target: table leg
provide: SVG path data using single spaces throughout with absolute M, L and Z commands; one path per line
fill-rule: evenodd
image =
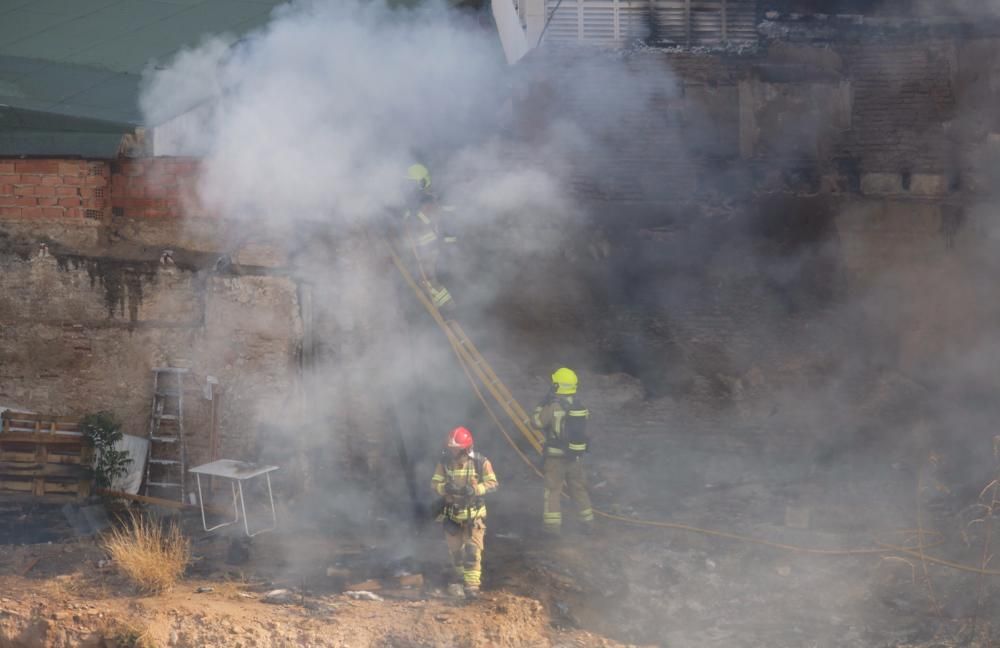
M 239 509 L 237 508 L 236 489 L 235 484 L 232 487 L 234 510 L 234 520 L 219 524 L 208 528 L 206 519 L 203 495 L 200 480 L 200 474 L 196 473 L 196 477 L 199 500 L 200 511 L 203 524 L 203 529 L 208 532 L 218 529 L 222 527 L 234 524 L 239 521 Z

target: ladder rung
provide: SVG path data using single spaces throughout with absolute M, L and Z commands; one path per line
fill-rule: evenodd
M 174 421 L 179 419 L 178 415 L 166 414 L 158 414 L 154 417 L 161 420 L 170 421 Z
M 181 463 L 179 460 L 159 459 L 149 459 L 149 462 L 153 464 L 170 465 L 178 465 Z
M 176 390 L 159 390 L 154 393 L 158 396 L 165 397 L 178 397 L 180 394 L 180 392 Z
M 147 484 L 148 486 L 159 487 L 169 487 L 178 488 L 182 486 L 180 483 L 166 482 L 156 482 L 148 481 Z
M 178 441 L 179 437 L 171 437 L 155 436 L 151 436 L 150 439 L 154 441 L 164 442 L 169 443 L 174 443 Z

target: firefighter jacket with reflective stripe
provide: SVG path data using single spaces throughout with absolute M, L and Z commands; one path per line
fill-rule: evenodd
M 456 241 L 456 236 L 440 233 L 439 218 L 441 213 L 455 211 L 452 207 L 439 205 L 433 197 L 425 197 L 418 206 L 405 212 L 403 217 L 407 227 L 409 237 L 413 245 L 419 248 L 433 244 L 440 240 L 446 243 L 452 243 Z
M 449 453 L 438 462 L 432 480 L 432 487 L 436 495 L 445 497 L 445 506 L 442 514 L 457 522 L 486 517 L 485 495 L 496 490 L 499 484 L 490 461 L 483 455 L 474 452 L 467 455 L 462 455 L 455 459 Z M 449 485 L 454 490 L 464 490 L 468 486 L 473 490 L 470 496 L 449 494 Z
M 577 456 L 588 451 L 588 440 L 586 428 L 589 411 L 576 396 L 562 396 L 553 394 L 535 408 L 532 418 L 534 425 L 545 433 L 545 454 L 551 456 L 561 456 L 568 453 Z

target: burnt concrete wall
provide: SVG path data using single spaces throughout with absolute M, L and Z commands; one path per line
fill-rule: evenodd
M 185 381 L 187 438 L 192 463 L 209 460 L 213 403 L 205 398 L 208 375 L 217 378 L 215 424 L 220 456 L 253 458 L 261 422 L 291 412 L 302 331 L 296 284 L 281 276 L 237 276 L 185 269 L 151 260 L 82 255 L 61 250 L 50 238 L 51 246 L 0 254 L 0 403 L 38 411 L 77 416 L 107 408 L 122 418 L 126 434 L 146 435 L 152 391 L 152 368 L 174 364 L 191 367 Z
M 702 53 L 649 49 L 611 56 L 589 50 L 566 49 L 537 52 L 523 69 L 522 101 L 515 110 L 517 132 L 529 141 L 543 138 L 548 128 L 568 115 L 591 137 L 589 150 L 564 171 L 564 181 L 584 210 L 591 230 L 580 233 L 566 251 L 594 249 L 594 239 L 610 241 L 599 255 L 577 259 L 540 259 L 530 275 L 572 277 L 524 318 L 563 323 L 573 343 L 552 335 L 551 348 L 601 348 L 610 365 L 662 381 L 665 388 L 701 389 L 695 383 L 716 382 L 723 394 L 763 373 L 780 376 L 783 365 L 831 367 L 841 344 L 870 366 L 915 372 L 955 362 L 957 351 L 989 345 L 989 333 L 1000 321 L 992 308 L 982 306 L 982 277 L 991 272 L 987 224 L 997 165 L 995 90 L 998 71 L 997 37 L 968 30 L 884 23 L 841 30 L 807 22 L 797 26 L 776 25 L 757 51 Z M 572 325 L 580 309 L 601 321 Z M 519 296 L 512 290 L 504 300 L 514 306 Z M 514 150 L 515 161 L 531 154 Z

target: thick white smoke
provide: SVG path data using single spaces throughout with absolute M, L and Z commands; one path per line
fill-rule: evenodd
M 291 429 L 257 432 L 273 445 L 275 437 L 302 448 L 302 455 L 334 454 L 354 443 L 356 452 L 389 463 L 396 462 L 387 414 L 394 406 L 414 413 L 413 401 L 435 399 L 438 418 L 404 421 L 413 453 L 434 456 L 446 429 L 465 423 L 469 394 L 441 333 L 411 326 L 421 309 L 387 263 L 378 239 L 399 224 L 410 187 L 404 178 L 407 166 L 419 161 L 431 168 L 434 190 L 457 209 L 448 219 L 467 258 L 472 247 L 511 245 L 515 251 L 553 249 L 561 233 L 552 224 L 570 212 L 558 176 L 572 150 L 584 141 L 568 126 L 534 144 L 532 155 L 513 155 L 502 133 L 511 126 L 513 81 L 495 29 L 437 2 L 412 10 L 390 9 L 384 1 L 309 1 L 293 3 L 275 12 L 271 24 L 235 44 L 221 36 L 179 54 L 167 67 L 149 73 L 141 103 L 159 155 L 191 155 L 202 159 L 197 185 L 198 210 L 239 223 L 237 237 L 285 231 L 302 292 L 314 306 L 307 318 L 319 349 L 303 372 L 302 384 L 257 405 L 260 420 L 289 422 L 294 391 L 305 395 L 308 425 L 300 419 Z M 459 305 L 489 304 L 505 283 L 496 268 L 491 275 L 449 285 Z M 549 226 L 548 232 L 490 237 L 514 213 Z M 383 484 L 352 495 L 354 515 L 364 515 L 365 499 L 399 487 L 398 483 Z M 427 476 L 417 467 L 422 496 Z M 434 437 L 412 440 L 425 429 Z M 463 323 L 476 316 L 466 310 Z
M 443 2 L 412 10 L 389 10 L 384 3 L 350 1 L 297 2 L 277 12 L 271 25 L 231 47 L 219 38 L 180 54 L 168 68 L 150 75 L 141 103 L 148 123 L 155 126 L 182 116 L 159 136 L 157 150 L 205 156 L 199 194 L 204 207 L 225 217 L 262 219 L 275 223 L 327 219 L 336 214 L 341 222 L 371 217 L 401 204 L 405 187 L 402 178 L 406 166 L 418 160 L 431 166 L 437 188 L 461 180 L 467 209 L 495 213 L 521 205 L 528 199 L 556 207 L 560 200 L 552 182 L 537 170 L 508 168 L 485 143 L 509 111 L 506 66 L 496 33 L 446 11 Z

